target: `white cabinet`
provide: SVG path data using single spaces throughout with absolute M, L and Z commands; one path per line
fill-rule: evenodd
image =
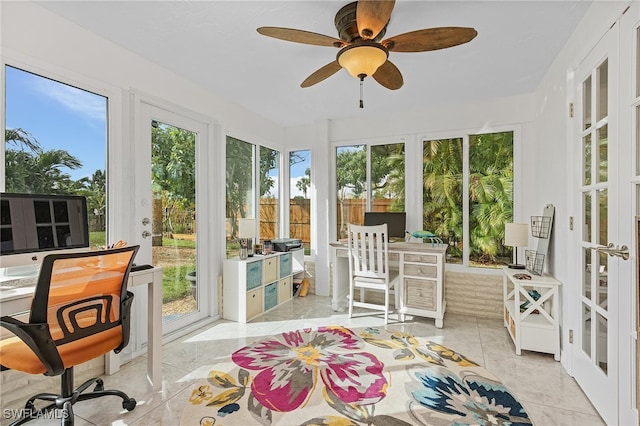
M 225 260 L 223 271 L 223 318 L 230 320 L 244 323 L 270 310 L 292 298 L 293 276 L 304 273 L 304 254 L 303 249 L 297 249 L 289 252 L 277 252 L 264 256 L 258 255 L 242 260 L 237 257 Z
M 524 270 L 509 269 L 505 267 L 503 271 L 504 324 L 514 342 L 516 354 L 520 355 L 522 349 L 554 354 L 555 361 L 560 361 L 559 308 L 559 287 L 561 283 L 551 276 L 547 274 L 540 276 L 528 273 Z M 520 278 L 519 274 L 524 274 L 530 278 Z
M 446 301 L 444 297 L 444 270 L 446 246 L 441 247 L 423 248 L 419 251 L 403 251 L 399 248 L 394 248 L 399 255 L 399 272 L 401 285 L 398 311 L 402 322 L 406 313 L 435 319 L 436 328 L 442 328 L 444 315 L 446 308 Z

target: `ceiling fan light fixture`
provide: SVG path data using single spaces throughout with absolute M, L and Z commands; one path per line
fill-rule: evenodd
M 383 46 L 377 43 L 358 43 L 347 46 L 338 53 L 337 58 L 338 63 L 350 73 L 354 77 L 360 79 L 362 75 L 371 76 L 376 72 L 379 67 L 385 63 L 388 57 L 388 50 Z

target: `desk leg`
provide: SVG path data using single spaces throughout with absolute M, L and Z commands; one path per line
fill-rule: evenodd
M 153 390 L 160 390 L 162 381 L 162 271 L 156 271 L 153 275 L 153 280 L 148 283 L 148 354 L 147 377 L 151 385 Z M 158 288 L 155 287 L 155 283 L 159 283 Z

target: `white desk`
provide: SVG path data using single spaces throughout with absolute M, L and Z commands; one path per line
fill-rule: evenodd
M 396 310 L 400 316 L 402 322 L 406 314 L 411 314 L 435 319 L 436 328 L 442 328 L 444 315 L 446 308 L 446 301 L 444 297 L 444 265 L 447 246 L 437 244 L 413 242 L 397 242 L 389 244 L 389 257 L 390 267 L 397 265 L 399 272 L 399 285 Z M 346 304 L 349 289 L 349 275 L 348 252 L 346 243 L 340 242 L 330 243 L 331 251 L 332 273 L 332 309 L 338 310 L 341 304 Z
M 149 383 L 153 390 L 160 390 L 162 379 L 162 267 L 153 268 L 129 273 L 128 287 L 147 285 L 148 297 L 148 342 L 147 351 L 148 355 L 147 376 Z M 35 287 L 36 276 L 25 278 L 19 283 L 13 283 L 11 287 L 0 285 L 0 315 L 8 315 L 29 310 Z M 105 372 L 108 376 L 118 371 L 120 367 L 120 356 L 111 351 L 105 355 Z

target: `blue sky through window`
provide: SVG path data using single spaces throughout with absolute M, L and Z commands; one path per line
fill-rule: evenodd
M 90 177 L 97 169 L 106 170 L 107 98 L 84 90 L 8 66 L 6 72 L 5 125 L 7 129 L 21 128 L 31 134 L 40 144 L 44 150 L 62 149 L 79 159 L 82 163 L 82 168 L 74 170 L 62 169 L 75 180 L 85 177 Z

